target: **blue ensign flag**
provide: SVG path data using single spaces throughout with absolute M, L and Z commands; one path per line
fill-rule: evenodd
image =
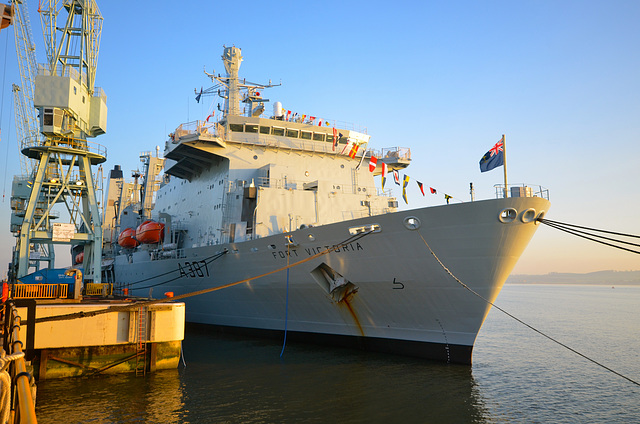
M 502 139 L 492 147 L 482 158 L 479 163 L 481 172 L 489 171 L 497 167 L 504 165 L 504 146 Z

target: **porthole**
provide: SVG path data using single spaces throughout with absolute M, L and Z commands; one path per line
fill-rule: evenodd
M 405 218 L 404 217 L 403 223 L 407 229 L 412 230 L 416 230 L 420 228 L 421 224 L 420 220 L 416 217 L 414 216 L 410 216 Z
M 523 211 L 520 217 L 521 221 L 524 223 L 528 223 L 533 222 L 536 218 L 536 213 L 535 209 L 531 208 L 528 209 L 524 211 Z
M 257 160 L 258 158 L 257 154 L 256 156 L 255 154 L 253 157 L 254 160 Z
M 506 223 L 510 223 L 514 221 L 516 219 L 517 215 L 517 210 L 516 210 L 512 208 L 505 208 L 500 212 L 498 217 L 501 222 Z

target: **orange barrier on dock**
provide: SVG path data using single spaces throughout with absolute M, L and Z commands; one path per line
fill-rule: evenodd
M 84 294 L 88 296 L 91 295 L 113 295 L 113 284 L 107 283 L 85 283 L 85 290 Z M 104 290 L 106 287 L 106 293 Z
M 68 298 L 68 284 L 13 284 L 13 299 L 45 299 Z

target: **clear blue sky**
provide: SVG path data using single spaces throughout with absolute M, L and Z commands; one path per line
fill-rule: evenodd
M 507 137 L 509 182 L 542 185 L 550 190 L 552 207 L 547 217 L 555 220 L 640 235 L 640 1 L 535 1 L 291 2 L 171 2 L 167 1 L 99 2 L 104 21 L 96 83 L 107 91 L 109 112 L 107 133 L 95 140 L 109 149 L 105 173 L 117 163 L 127 172 L 138 167 L 138 153 L 163 145 L 167 134 L 182 122 L 205 118 L 213 107 L 209 98 L 197 105 L 193 89 L 211 85 L 202 70 L 224 72 L 220 59 L 223 44 L 241 47 L 245 59 L 240 74 L 252 82 L 282 81 L 283 86 L 267 91 L 267 97 L 296 112 L 367 126 L 373 148 L 397 146 L 411 147 L 413 163 L 406 174 L 466 202 L 470 182 L 474 183 L 477 199 L 494 197 L 494 185 L 502 182 L 502 168 L 481 174 L 477 164 L 483 154 L 505 133 Z M 514 273 L 580 272 L 640 269 L 640 256 L 587 242 L 542 225 L 517 266 Z M 0 32 L 1 63 L 9 34 L 4 80 L 1 155 L 9 154 L 7 174 L 1 173 L 4 199 L 0 207 L 0 258 L 7 263 L 14 240 L 8 231 L 11 178 L 17 171 L 17 148 L 10 85 L 19 81 L 12 30 Z M 442 196 L 422 196 L 413 182 L 408 193 L 410 208 L 445 203 Z M 45 61 L 36 1 L 29 7 L 39 63 Z

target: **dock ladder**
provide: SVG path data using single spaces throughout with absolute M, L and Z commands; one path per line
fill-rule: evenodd
M 138 326 L 137 339 L 137 344 L 136 365 L 135 370 L 136 376 L 144 376 L 146 373 L 146 358 L 147 324 L 147 307 L 139 307 L 137 316 Z

